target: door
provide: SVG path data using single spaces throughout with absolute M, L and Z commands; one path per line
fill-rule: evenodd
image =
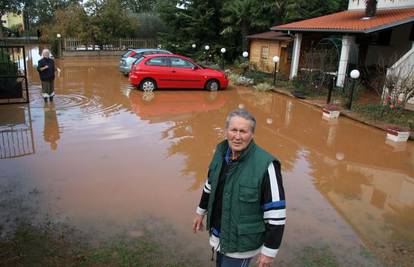
M 160 57 L 155 57 L 150 59 L 146 62 L 145 63 L 145 68 L 142 74 L 145 77 L 149 77 L 155 80 L 159 88 L 167 88 L 171 87 L 170 80 L 171 73 L 171 69 L 169 65 L 169 61 L 167 57 L 159 56 Z
M 193 63 L 189 61 L 179 57 L 170 57 L 171 71 L 171 88 L 203 88 L 204 85 L 200 69 L 196 67 Z

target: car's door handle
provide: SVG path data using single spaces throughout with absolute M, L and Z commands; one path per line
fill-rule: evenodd
M 176 73 L 176 71 L 174 70 L 172 70 L 172 73 Z

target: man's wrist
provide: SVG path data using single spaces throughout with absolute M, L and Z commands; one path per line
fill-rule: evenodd
M 198 214 L 202 216 L 205 216 L 203 215 L 207 214 L 207 210 L 203 209 L 199 207 L 197 207 L 196 212 Z
M 267 247 L 263 245 L 261 249 L 261 254 L 266 255 L 264 256 L 272 257 L 272 258 L 276 257 L 277 253 L 278 253 L 278 249 L 272 249 Z

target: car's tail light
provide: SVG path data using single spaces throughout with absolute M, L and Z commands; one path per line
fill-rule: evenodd
M 128 57 L 132 57 L 137 54 L 135 51 L 131 51 L 131 52 L 128 56 Z

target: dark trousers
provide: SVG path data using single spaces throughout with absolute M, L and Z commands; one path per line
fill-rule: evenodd
M 216 260 L 216 267 L 248 267 L 250 262 L 252 258 L 242 259 L 232 258 L 228 257 L 223 254 L 219 253 L 217 253 Z

